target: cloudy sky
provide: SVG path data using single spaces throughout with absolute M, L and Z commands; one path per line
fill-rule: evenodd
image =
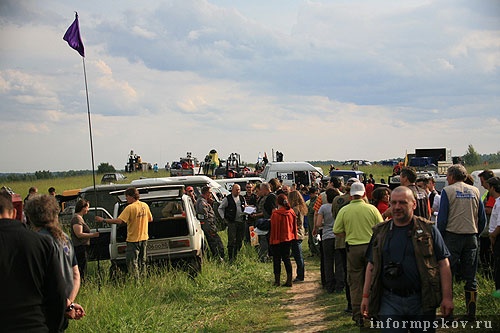
M 500 2 L 496 0 L 456 1 L 438 0 L 374 1 L 338 0 L 333 1 L 263 0 L 193 0 L 133 1 L 1 0 L 0 5 L 0 128 L 2 135 L 0 151 L 4 157 L 0 172 L 54 171 L 91 169 L 90 142 L 82 58 L 61 39 L 78 11 L 84 46 L 96 166 L 104 161 L 122 170 L 132 148 L 144 160 L 161 166 L 190 152 L 201 159 L 213 148 L 224 158 L 233 152 L 239 152 L 245 162 L 254 162 L 260 152 L 282 151 L 288 161 L 361 159 L 376 160 L 401 156 L 417 148 L 448 147 L 454 155 L 463 155 L 470 143 L 480 154 L 500 151 Z

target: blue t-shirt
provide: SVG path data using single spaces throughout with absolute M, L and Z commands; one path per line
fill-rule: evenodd
M 388 289 L 409 290 L 417 290 L 421 289 L 420 277 L 416 263 L 413 245 L 411 238 L 411 232 L 412 224 L 406 226 L 400 227 L 393 225 L 393 230 L 388 232 L 383 246 L 382 257 L 382 280 L 384 287 Z M 433 241 L 434 254 L 437 262 L 451 256 L 438 229 L 433 224 L 431 233 Z M 394 279 L 389 279 L 384 276 L 384 267 L 391 262 L 398 263 L 402 266 L 402 275 Z M 373 236 L 366 253 L 366 257 L 369 262 L 373 263 L 372 243 Z

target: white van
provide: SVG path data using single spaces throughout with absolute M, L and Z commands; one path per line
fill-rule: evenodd
M 267 163 L 261 176 L 267 182 L 273 178 L 277 178 L 281 180 L 284 185 L 290 185 L 294 184 L 311 186 L 312 185 L 316 185 L 316 178 L 323 178 L 323 174 L 311 164 L 306 162 L 270 162 Z
M 481 198 L 482 196 L 486 190 L 482 187 L 480 179 L 478 175 L 484 170 L 476 170 L 471 173 L 472 178 L 473 176 L 474 182 L 474 186 L 478 188 L 480 192 Z M 490 171 L 493 171 L 494 175 L 500 177 L 500 169 L 493 169 Z
M 265 181 L 263 178 L 259 177 L 244 177 L 240 178 L 231 178 L 215 179 L 215 182 L 219 183 L 220 185 L 228 191 L 231 192 L 232 188 L 234 184 L 238 184 L 239 185 L 241 189 L 241 193 L 240 194 L 244 196 L 246 193 L 246 184 L 249 183 L 254 184 L 261 183 Z

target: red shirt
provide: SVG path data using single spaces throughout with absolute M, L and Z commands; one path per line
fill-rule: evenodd
M 369 199 L 367 200 L 372 200 L 372 194 L 374 190 L 374 184 L 370 183 L 367 183 L 365 188 L 366 196 Z
M 489 208 L 493 208 L 495 204 L 495 199 L 491 194 L 490 196 L 489 194 L 488 199 L 485 203 L 485 207 Z
M 380 213 L 383 214 L 389 207 L 388 203 L 382 202 L 384 201 L 379 201 L 376 206 Z
M 273 245 L 298 239 L 297 232 L 297 228 L 296 215 L 293 209 L 288 209 L 281 207 L 272 212 L 270 222 L 271 226 L 270 229 L 270 233 L 269 244 Z

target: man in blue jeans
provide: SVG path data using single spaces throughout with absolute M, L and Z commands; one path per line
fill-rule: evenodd
M 476 277 L 478 262 L 478 237 L 485 227 L 486 217 L 483 203 L 480 197 L 479 191 L 476 187 L 463 183 L 467 176 L 467 172 L 464 166 L 460 164 L 455 164 L 448 168 L 447 175 L 447 180 L 449 185 L 442 190 L 439 212 L 437 220 L 437 226 L 451 254 L 450 265 L 454 276 L 457 272 L 459 261 L 462 277 L 465 281 L 464 290 L 465 290 L 466 314 L 468 320 L 475 320 L 476 316 L 477 286 L 477 281 Z

